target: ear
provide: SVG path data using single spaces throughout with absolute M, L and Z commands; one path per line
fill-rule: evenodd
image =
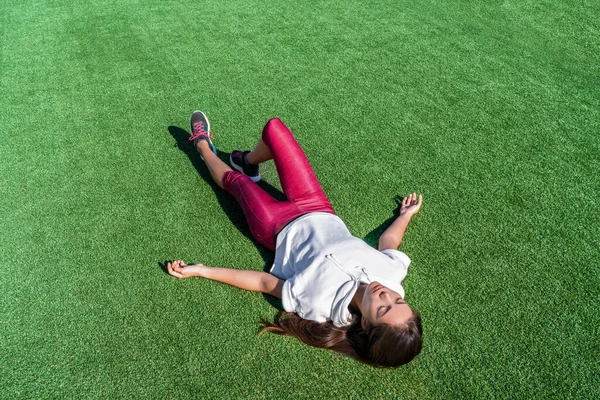
M 369 328 L 370 328 L 370 324 L 369 323 L 363 315 L 361 318 L 361 327 L 363 331 L 368 332 Z

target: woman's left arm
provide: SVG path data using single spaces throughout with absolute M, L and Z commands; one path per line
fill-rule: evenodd
M 169 274 L 180 279 L 195 276 L 217 281 L 246 290 L 266 293 L 278 298 L 281 298 L 284 281 L 269 273 L 249 270 L 241 270 L 224 268 L 210 267 L 200 264 L 186 265 L 182 260 L 167 263 Z
M 378 245 L 378 250 L 383 251 L 381 250 L 392 249 L 397 250 L 403 238 L 406 229 L 413 215 L 419 212 L 422 202 L 422 195 L 417 196 L 415 192 L 405 197 L 401 203 L 399 216 L 383 233 L 380 237 Z

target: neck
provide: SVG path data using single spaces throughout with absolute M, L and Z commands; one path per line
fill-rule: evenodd
M 361 309 L 362 300 L 366 289 L 367 285 L 361 282 L 351 301 L 351 306 L 359 310 Z

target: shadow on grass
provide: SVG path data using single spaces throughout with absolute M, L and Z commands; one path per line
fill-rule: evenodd
M 255 240 L 250 231 L 243 212 L 237 203 L 234 197 L 222 190 L 214 181 L 200 156 L 189 139 L 190 133 L 179 127 L 169 125 L 168 130 L 175 140 L 175 146 L 187 155 L 191 163 L 201 178 L 212 188 L 221 207 L 234 226 L 255 244 L 264 262 L 263 271 L 268 272 L 273 264 L 274 258 L 274 253 Z M 263 181 L 259 181 L 258 185 L 269 194 L 278 200 L 285 200 L 285 196 L 278 189 Z M 265 295 L 265 300 L 275 308 L 281 309 L 281 301 L 271 296 Z M 229 161 L 229 153 L 225 153 L 217 150 L 217 156 L 227 164 Z M 166 267 L 167 260 L 163 263 L 158 263 L 165 273 L 169 273 Z
M 394 221 L 398 218 L 400 209 L 400 205 L 403 199 L 403 196 L 396 196 L 392 199 L 396 202 L 396 206 L 391 217 L 387 219 L 376 228 L 365 236 L 364 241 L 373 247 L 377 249 L 380 236 Z

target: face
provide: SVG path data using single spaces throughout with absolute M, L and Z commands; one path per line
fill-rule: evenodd
M 397 325 L 402 323 L 411 317 L 413 313 L 411 309 L 408 305 L 397 292 L 393 291 L 377 282 L 372 282 L 367 287 L 363 296 L 360 308 L 363 315 L 363 328 L 366 328 L 365 320 L 371 325 L 378 325 L 382 324 L 393 325 Z

